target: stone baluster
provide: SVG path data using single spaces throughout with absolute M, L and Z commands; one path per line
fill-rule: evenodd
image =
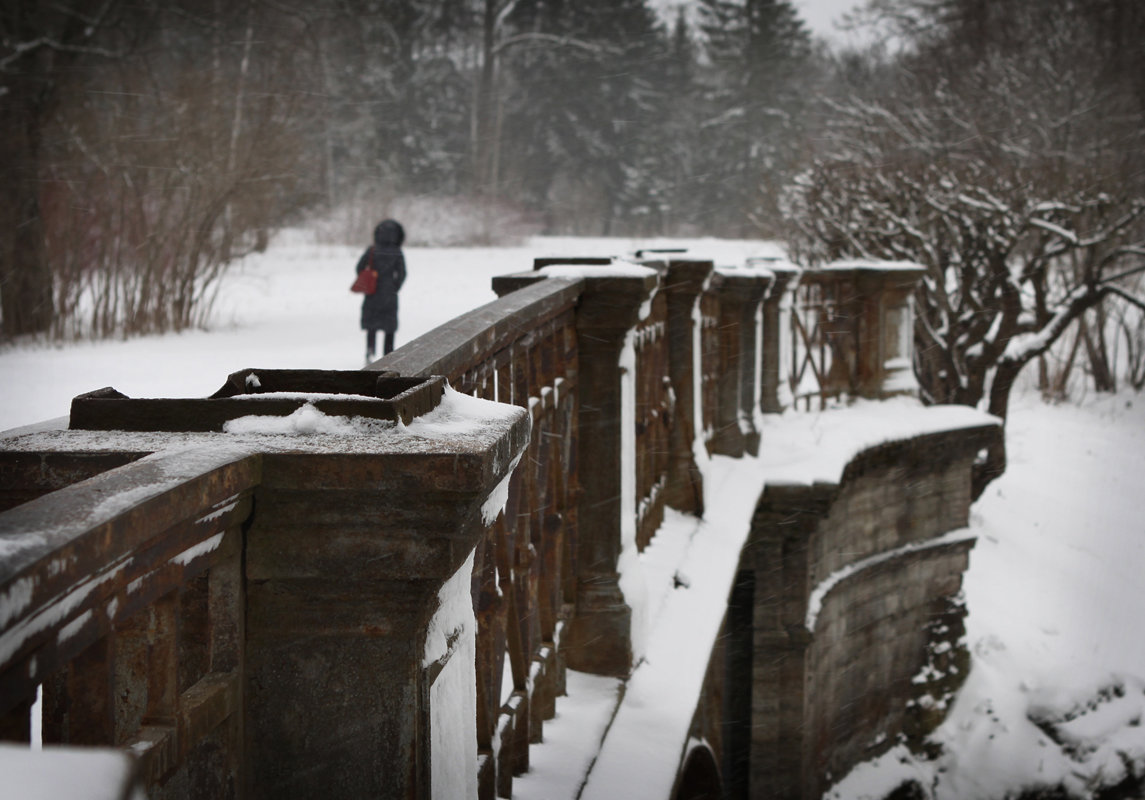
M 577 475 L 581 492 L 577 506 L 578 539 L 576 548 L 574 613 L 565 630 L 563 647 L 569 668 L 602 675 L 627 675 L 632 666 L 631 609 L 620 590 L 618 567 L 626 530 L 634 537 L 636 521 L 635 498 L 623 496 L 623 470 L 636 468 L 624 461 L 622 353 L 630 333 L 638 323 L 642 308 L 660 282 L 655 270 L 634 271 L 631 265 L 616 271 L 594 259 L 551 259 L 537 263 L 537 268 L 570 265 L 582 268 L 566 275 L 585 282 L 575 314 L 578 361 L 577 390 Z M 547 277 L 546 273 L 536 272 L 498 277 L 492 284 L 501 296 Z
M 719 303 L 717 333 L 719 340 L 719 374 L 712 453 L 740 457 L 750 450 L 751 442 L 758 450 L 758 436 L 752 422 L 754 401 L 755 315 L 770 280 L 764 273 L 746 272 L 737 274 L 735 269 L 715 271 L 711 284 Z
M 758 455 L 761 437 L 755 418 L 760 402 L 758 395 L 762 393 L 762 386 L 760 382 L 762 353 L 762 323 L 761 304 L 775 277 L 767 270 L 755 270 L 756 274 L 750 276 L 754 281 L 744 288 L 739 326 L 740 334 L 740 383 L 738 416 L 744 437 L 744 451 L 753 456 Z
M 704 510 L 703 493 L 703 479 L 695 460 L 694 441 L 697 429 L 696 418 L 697 413 L 695 382 L 700 379 L 696 371 L 696 305 L 713 268 L 712 261 L 674 258 L 665 262 L 651 262 L 655 266 L 662 265 L 664 291 L 667 299 L 669 360 L 668 372 L 675 398 L 674 415 L 669 433 L 670 456 L 665 491 L 665 501 L 671 508 L 701 516 Z
M 774 278 L 763 303 L 761 377 L 761 389 L 760 406 L 763 413 L 780 413 L 787 407 L 791 397 L 790 387 L 786 384 L 790 366 L 786 363 L 790 356 L 790 343 L 785 344 L 786 337 L 790 335 L 790 320 L 784 317 L 790 313 L 791 293 L 798 281 L 800 270 L 793 265 L 784 262 L 767 264 Z

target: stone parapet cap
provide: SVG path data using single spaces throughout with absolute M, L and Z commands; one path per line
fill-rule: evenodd
M 516 273 L 493 277 L 492 284 L 494 291 L 501 297 L 548 279 L 554 279 L 569 283 L 585 281 L 585 291 L 596 293 L 619 291 L 650 291 L 659 284 L 658 272 L 653 268 L 634 263 L 609 259 L 607 263 L 594 265 L 562 262 L 558 264 L 553 264 L 527 272 Z
M 133 552 L 156 535 L 188 520 L 213 513 L 220 519 L 243 493 L 251 491 L 262 479 L 262 465 L 258 455 L 239 443 L 219 442 L 213 447 L 156 453 L 21 505 L 0 514 L 0 528 L 4 533 L 0 549 L 0 597 L 20 592 L 21 580 L 29 608 L 44 604 L 87 577 L 97 576 L 110 565 L 130 563 Z M 4 631 L 0 642 L 7 642 L 13 632 Z M 73 452 L 85 448 L 73 446 L 66 448 Z M 23 611 L 14 605 L 13 617 Z M 27 437 L 45 444 L 38 436 Z M 0 664 L 5 656 L 0 645 Z M 31 444 L 17 439 L 14 444 Z
M 716 266 L 714 271 L 716 275 L 728 277 L 738 277 L 761 278 L 769 280 L 774 280 L 776 273 L 769 268 L 761 265 L 748 263 L 750 264 L 740 266 L 734 265 L 720 265 Z
M 783 258 L 751 257 L 747 259 L 748 266 L 751 266 L 764 268 L 776 275 L 796 275 L 804 271 L 803 268 L 790 261 Z
M 900 261 L 882 261 L 851 260 L 832 262 L 817 268 L 803 271 L 799 282 L 806 284 L 824 284 L 851 280 L 872 292 L 885 288 L 911 287 L 927 273 L 927 267 L 916 263 Z
M 246 369 L 230 375 L 222 388 L 209 397 L 200 399 L 166 398 L 130 398 L 109 387 L 75 397 L 71 403 L 70 428 L 86 430 L 123 430 L 153 432 L 188 431 L 221 431 L 239 418 L 255 415 L 288 418 L 308 405 L 325 416 L 409 423 L 419 415 L 432 411 L 441 400 L 446 381 L 440 376 L 405 378 L 365 371 Z
M 605 266 L 614 262 L 618 257 L 609 255 L 605 256 L 570 256 L 552 255 L 534 258 L 534 270 L 541 270 L 554 265 L 562 265 Z
M 766 270 L 753 271 L 718 268 L 712 273 L 711 288 L 722 300 L 726 299 L 737 300 L 750 304 L 755 304 L 761 300 L 771 285 L 775 278 L 774 274 Z
M 676 257 L 656 259 L 644 251 L 646 256 L 639 263 L 658 269 L 663 276 L 663 287 L 665 292 L 672 296 L 694 296 L 703 291 L 706 282 L 713 271 L 714 265 L 710 259 Z
M 582 286 L 577 311 L 577 330 L 609 331 L 619 336 L 636 324 L 644 311 L 641 307 L 660 286 L 660 273 L 653 268 L 623 261 L 613 261 L 606 265 L 552 264 L 530 272 L 494 277 L 493 288 L 500 295 L 526 288 L 540 281 L 578 282 Z M 607 338 L 616 338 L 608 333 Z
M 526 446 L 530 429 L 527 410 L 519 407 L 482 400 L 447 389 L 437 408 L 412 420 L 407 426 L 380 420 L 325 415 L 308 405 L 288 417 L 253 415 L 236 419 L 233 432 L 159 432 L 66 430 L 35 432 L 3 440 L 0 457 L 5 453 L 103 453 L 114 452 L 171 454 L 171 458 L 192 465 L 221 453 L 335 457 L 344 458 L 389 456 L 399 459 L 403 468 L 413 475 L 433 473 L 435 462 L 456 464 L 456 477 L 475 486 L 455 486 L 457 490 L 477 489 L 505 467 L 504 460 Z
M 505 282 L 496 277 L 492 285 L 500 298 L 449 321 L 369 365 L 366 370 L 378 370 L 409 376 L 432 375 L 454 376 L 470 368 L 482 355 L 500 350 L 521 336 L 522 330 L 536 327 L 574 306 L 584 286 L 580 281 L 541 281 Z

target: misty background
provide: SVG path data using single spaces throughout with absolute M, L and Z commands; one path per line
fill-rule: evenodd
M 846 257 L 915 260 L 931 272 L 918 294 L 916 369 L 926 402 L 983 403 L 1002 417 L 1016 371 L 1037 360 L 1043 393 L 1060 393 L 1079 364 L 1097 389 L 1145 384 L 1145 317 L 1140 292 L 1145 253 L 1145 5 L 1133 0 L 869 0 L 845 15 L 846 31 L 825 24 L 850 6 L 809 0 L 167 0 L 9 0 L 0 10 L 0 314 L 2 342 L 129 336 L 207 326 L 224 270 L 284 227 L 306 225 L 328 242 L 365 243 L 378 218 L 402 219 L 412 245 L 464 246 L 515 243 L 533 235 L 777 238 L 804 267 Z M 816 10 L 816 35 L 802 16 Z

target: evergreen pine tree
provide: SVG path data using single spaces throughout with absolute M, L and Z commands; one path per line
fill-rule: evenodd
M 699 173 L 703 178 L 699 187 L 708 208 L 719 209 L 719 217 L 707 221 L 725 234 L 743 236 L 774 233 L 778 228 L 778 195 L 798 160 L 801 144 L 806 78 L 805 70 L 811 59 L 811 38 L 790 0 L 700 0 L 699 11 L 709 65 L 704 77 L 705 141 L 711 143 L 702 149 Z
M 631 196 L 632 180 L 639 178 L 642 140 L 661 118 L 665 98 L 658 86 L 667 56 L 666 33 L 645 0 L 581 0 L 575 3 L 556 0 L 522 0 L 509 20 L 524 43 L 514 49 L 509 59 L 513 89 L 506 114 L 506 172 L 520 190 L 548 208 L 547 229 L 553 232 L 602 234 L 612 232 L 617 216 L 623 216 Z

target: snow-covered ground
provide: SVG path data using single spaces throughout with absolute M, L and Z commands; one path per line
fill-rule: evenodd
M 1030 395 L 1016 398 L 1009 427 L 1010 468 L 973 509 L 973 526 L 979 538 L 965 582 L 972 671 L 938 737 L 949 749 L 939 762 L 921 763 L 897 749 L 845 777 L 831 793 L 838 798 L 878 797 L 910 777 L 940 798 L 999 798 L 1021 786 L 1062 784 L 1082 798 L 1090 785 L 1115 783 L 1127 764 L 1145 772 L 1145 580 L 1145 396 L 1086 397 L 1080 405 L 1047 407 Z M 227 277 L 212 330 L 126 341 L 0 348 L 0 431 L 64 415 L 73 396 L 108 384 L 133 397 L 205 396 L 221 386 L 227 374 L 244 367 L 353 369 L 361 366 L 365 341 L 357 325 L 358 299 L 348 292 L 359 247 L 318 245 L 301 232 L 282 234 L 267 253 L 249 258 Z M 453 316 L 493 299 L 491 276 L 529 269 L 535 255 L 623 254 L 638 247 L 670 244 L 622 240 L 536 239 L 519 248 L 407 249 L 410 277 L 402 293 L 398 346 Z M 590 746 L 580 764 L 587 764 L 617 701 L 616 681 L 572 675 L 569 697 L 558 702 L 558 718 L 546 726 L 546 742 L 566 754 L 560 763 L 546 757 L 546 744 L 533 751 L 534 772 L 519 783 L 522 796 L 553 797 L 555 785 L 581 786 L 577 774 L 555 774 L 570 764 L 568 748 Z M 694 253 L 732 264 L 748 255 L 775 254 L 774 245 L 706 240 L 690 242 Z
M 205 397 L 220 388 L 229 373 L 245 367 L 280 368 L 357 369 L 364 363 L 365 339 L 359 328 L 360 297 L 348 291 L 362 247 L 319 245 L 304 231 L 281 232 L 267 252 L 249 257 L 232 268 L 220 290 L 211 331 L 189 331 L 178 335 L 56 346 L 0 347 L 0 431 L 67 414 L 73 396 L 110 385 L 131 397 Z M 545 237 L 514 248 L 405 248 L 409 276 L 401 292 L 397 347 L 463 312 L 497 298 L 489 286 L 493 276 L 532 269 L 533 257 L 555 255 L 627 255 L 639 247 L 680 246 L 678 242 L 659 240 L 591 239 Z M 775 244 L 700 239 L 687 242 L 721 263 L 736 263 L 751 255 L 778 254 Z
M 947 751 L 937 762 L 917 762 L 899 746 L 877 761 L 860 767 L 834 788 L 830 798 L 877 798 L 906 779 L 914 780 L 943 800 L 1000 798 L 1028 786 L 1064 787 L 1071 797 L 1088 797 L 1095 787 L 1116 785 L 1132 770 L 1138 776 L 1145 774 L 1145 521 L 1145 396 L 1128 393 L 1110 397 L 1090 396 L 1077 405 L 1046 406 L 1030 393 L 1016 399 L 1008 427 L 1009 467 L 973 508 L 972 523 L 979 536 L 963 583 L 968 607 L 967 635 L 972 657 L 971 674 L 936 737 Z

